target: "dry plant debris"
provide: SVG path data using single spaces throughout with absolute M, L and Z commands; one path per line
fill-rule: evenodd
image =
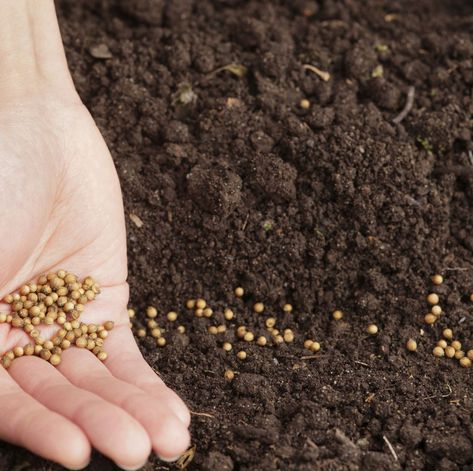
M 77 276 L 64 270 L 42 275 L 36 280 L 22 286 L 18 291 L 7 295 L 2 301 L 10 305 L 10 313 L 0 313 L 0 324 L 9 324 L 12 328 L 21 329 L 33 340 L 22 347 L 18 346 L 12 350 L 5 352 L 1 358 L 0 362 L 4 368 L 9 368 L 13 360 L 18 357 L 35 355 L 56 366 L 60 364 L 63 351 L 73 346 L 91 351 L 102 361 L 107 360 L 107 354 L 103 349 L 104 342 L 114 325 L 113 321 L 108 321 L 101 325 L 97 324 L 88 324 L 78 321 L 86 305 L 94 300 L 100 292 L 100 285 L 91 277 L 87 277 L 80 282 Z M 41 334 L 40 325 L 57 325 L 58 329 L 51 339 L 44 338 Z M 131 309 L 128 315 L 132 316 Z

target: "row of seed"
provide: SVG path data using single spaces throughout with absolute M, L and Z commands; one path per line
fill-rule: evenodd
M 113 329 L 114 324 L 111 320 L 102 325 L 82 323 L 78 320 L 86 304 L 94 299 L 100 292 L 100 287 L 91 277 L 87 277 L 80 283 L 77 276 L 64 270 L 40 276 L 36 283 L 28 283 L 21 287 L 18 293 L 8 294 L 3 301 L 10 305 L 11 313 L 0 313 L 0 323 L 8 323 L 14 328 L 21 328 L 34 342 L 21 347 L 17 347 L 5 353 L 0 360 L 3 367 L 8 368 L 13 360 L 22 356 L 36 355 L 56 366 L 60 364 L 62 351 L 74 346 L 90 350 L 103 362 L 108 356 L 102 348 L 109 331 Z M 47 325 L 59 324 L 59 328 L 55 335 L 49 340 L 43 338 L 38 327 L 42 324 Z

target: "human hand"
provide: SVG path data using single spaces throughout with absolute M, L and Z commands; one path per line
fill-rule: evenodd
M 131 333 L 127 311 L 128 297 L 125 224 L 119 182 L 108 149 L 88 112 L 80 102 L 67 75 L 56 74 L 59 78 L 52 87 L 50 81 L 42 79 L 22 90 L 16 83 L 8 88 L 0 77 L 0 222 L 0 298 L 43 273 L 63 268 L 76 274 L 81 278 L 90 275 L 100 283 L 103 293 L 86 307 L 80 321 L 97 323 L 113 320 L 115 325 L 104 346 L 109 358 L 103 364 L 88 350 L 73 348 L 63 352 L 61 364 L 57 368 L 34 356 L 15 359 L 8 370 L 0 369 L 0 439 L 23 446 L 35 453 L 72 469 L 83 468 L 89 461 L 92 446 L 127 470 L 143 466 L 152 448 L 162 459 L 173 460 L 189 446 L 189 412 L 178 396 L 170 390 L 145 362 Z M 31 341 L 24 332 L 3 323 L 0 327 L 0 354 Z M 9 305 L 0 305 L 0 311 L 8 311 Z

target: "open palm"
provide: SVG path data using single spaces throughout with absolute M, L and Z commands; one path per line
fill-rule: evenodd
M 189 443 L 189 412 L 177 395 L 168 388 L 146 363 L 140 353 L 128 325 L 127 305 L 128 297 L 125 224 L 119 182 L 107 147 L 88 112 L 78 100 L 65 104 L 43 94 L 41 100 L 30 99 L 0 107 L 0 298 L 43 273 L 63 268 L 82 277 L 90 275 L 100 283 L 103 290 L 95 302 L 88 304 L 80 320 L 96 323 L 113 320 L 116 326 L 104 344 L 109 357 L 103 365 L 91 352 L 76 348 L 65 351 L 58 369 L 36 357 L 23 357 L 15 360 L 8 371 L 0 369 L 0 438 L 27 448 L 36 453 L 70 468 L 81 468 L 89 462 L 91 445 L 124 468 L 137 468 L 145 462 L 151 449 L 165 459 L 173 459 L 185 450 Z M 0 324 L 0 354 L 29 340 L 23 332 Z M 0 310 L 8 311 L 8 306 L 0 304 Z

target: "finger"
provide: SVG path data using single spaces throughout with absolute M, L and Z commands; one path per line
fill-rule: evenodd
M 113 330 L 107 339 L 107 350 L 110 356 L 105 364 L 115 377 L 134 385 L 168 405 L 184 424 L 188 427 L 191 419 L 188 408 L 177 394 L 166 386 L 162 380 L 152 369 L 144 359 L 133 337 L 131 330 L 124 325 Z
M 28 393 L 48 408 L 71 420 L 81 428 L 95 448 L 110 458 L 122 467 L 135 469 L 141 467 L 146 461 L 151 450 L 151 446 L 148 435 L 139 422 L 123 410 L 115 405 L 88 391 L 82 390 L 71 384 L 63 375 L 47 362 L 34 357 L 23 357 L 14 361 L 9 371 L 14 380 Z
M 23 391 L 13 380 L 4 368 L 0 368 L 0 438 L 11 443 L 24 447 L 45 458 L 59 463 L 70 469 L 82 469 L 89 463 L 91 450 L 90 444 L 87 438 L 80 428 L 70 421 L 58 414 L 48 409 Z
M 121 407 L 138 420 L 148 432 L 154 451 L 162 458 L 168 460 L 174 459 L 187 449 L 190 441 L 189 433 L 187 428 L 172 411 L 167 404 L 154 397 L 149 395 L 137 387 L 114 377 L 106 367 L 89 351 L 73 348 L 63 353 L 63 360 L 59 367 L 62 374 L 74 384 L 79 387 L 95 393 L 104 399 Z

